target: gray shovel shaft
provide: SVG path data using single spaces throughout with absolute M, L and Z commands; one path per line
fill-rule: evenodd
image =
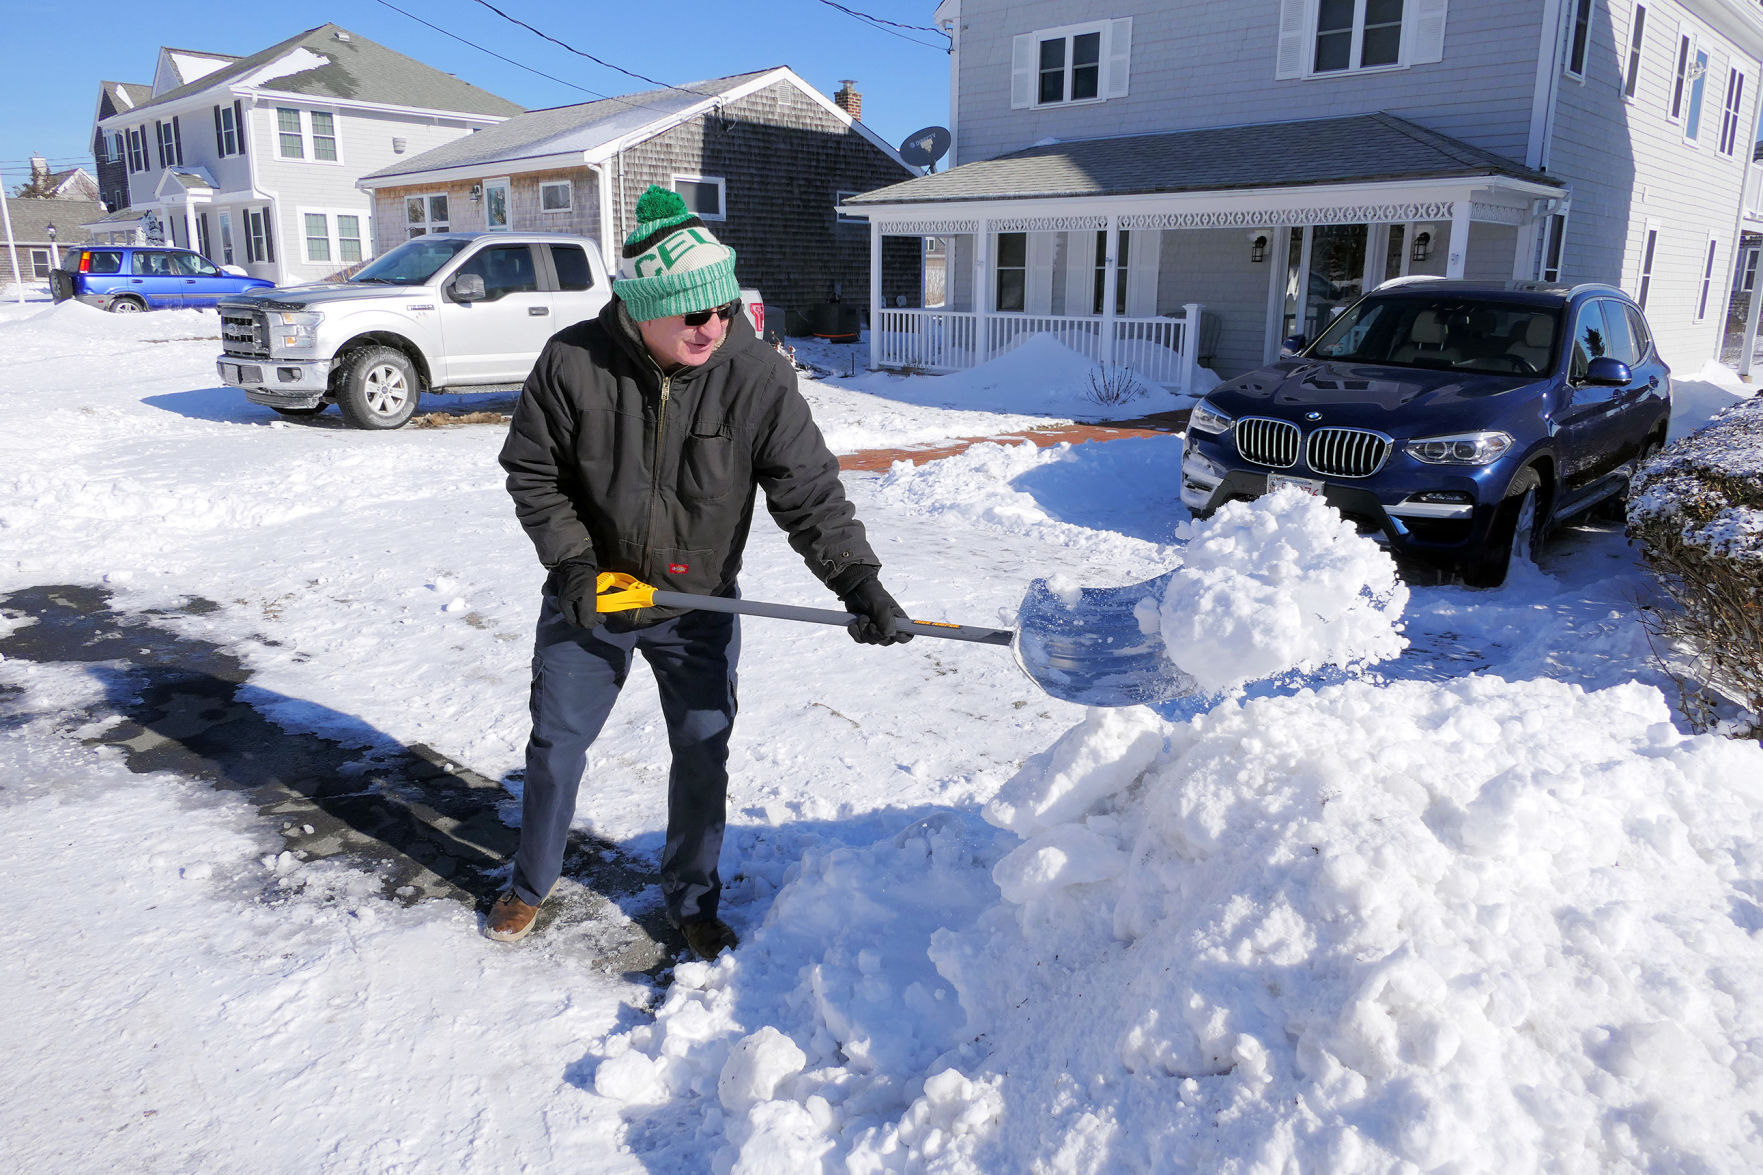
M 654 605 L 784 619 L 845 627 L 857 617 L 848 612 L 747 600 L 656 590 L 652 597 Z M 996 645 L 1011 645 L 1015 634 L 1008 630 L 909 619 L 911 634 Z

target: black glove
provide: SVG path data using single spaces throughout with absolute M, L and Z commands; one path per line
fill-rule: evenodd
M 877 645 L 891 645 L 910 641 L 914 637 L 903 625 L 909 617 L 882 585 L 874 571 L 840 593 L 844 606 L 857 617 L 846 628 L 857 643 Z
M 597 610 L 597 579 L 598 569 L 594 559 L 588 556 L 580 556 L 562 561 L 550 570 L 546 588 L 556 597 L 562 617 L 574 627 L 585 629 L 597 628 L 603 623 L 604 615 Z

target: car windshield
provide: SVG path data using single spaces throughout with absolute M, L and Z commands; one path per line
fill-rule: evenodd
M 348 281 L 401 285 L 417 285 L 425 282 L 448 261 L 468 245 L 469 241 L 441 238 L 415 238 L 400 245 L 373 261 Z
M 1417 293 L 1411 295 L 1364 298 L 1341 315 L 1306 352 L 1310 358 L 1456 370 L 1473 373 L 1530 376 L 1553 370 L 1558 350 L 1560 315 L 1553 307 L 1480 298 Z

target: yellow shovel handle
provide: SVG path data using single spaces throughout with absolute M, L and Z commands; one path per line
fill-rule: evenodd
M 652 606 L 655 589 L 650 585 L 627 573 L 602 572 L 597 575 L 596 611 L 603 613 L 640 609 Z

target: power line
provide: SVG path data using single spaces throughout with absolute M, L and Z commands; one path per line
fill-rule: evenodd
M 613 64 L 565 42 L 506 12 L 485 0 L 474 1 L 510 22 L 528 30 L 536 35 L 561 47 L 568 51 L 604 67 L 648 83 L 654 86 L 690 94 L 700 99 L 707 96 L 675 86 Z
M 897 29 L 933 32 L 948 38 L 949 34 L 941 29 L 928 26 L 917 26 L 904 24 L 871 15 L 848 7 L 833 0 L 819 0 L 819 2 L 869 25 L 877 31 L 884 32 L 919 46 L 944 51 L 948 51 L 948 45 L 937 45 L 928 43 L 893 30 Z

